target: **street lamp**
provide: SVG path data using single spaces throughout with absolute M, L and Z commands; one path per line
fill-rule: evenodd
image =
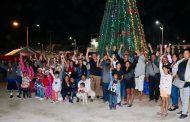
M 40 27 L 40 25 L 38 24 L 36 24 L 36 27 Z
M 28 48 L 29 43 L 28 38 L 28 28 L 30 27 L 26 26 L 25 26 L 15 21 L 14 23 L 13 21 L 13 26 L 18 27 L 19 25 L 25 28 L 26 30 L 26 47 Z
M 13 26 L 17 26 L 15 27 L 19 26 L 19 23 L 18 22 L 13 22 Z
M 26 46 L 28 49 L 29 45 L 29 27 L 15 21 L 11 24 L 14 24 L 12 25 L 16 27 L 20 26 L 24 27 L 26 30 Z M 36 27 L 40 27 L 40 25 L 38 24 L 35 25 Z
M 154 23 L 159 24 L 160 22 L 158 20 Z
M 164 42 L 164 26 L 161 22 L 157 20 L 158 21 L 155 21 L 156 26 L 157 25 L 160 25 L 160 29 L 162 32 L 162 46 Z

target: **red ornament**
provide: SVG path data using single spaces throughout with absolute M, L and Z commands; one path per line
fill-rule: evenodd
M 138 9 L 135 9 L 135 14 L 138 14 L 139 13 Z
M 128 14 L 131 14 L 131 9 L 128 9 Z
M 130 31 L 127 31 L 127 34 L 125 35 L 130 36 L 131 35 Z
M 123 29 L 122 34 L 122 35 L 126 36 L 130 36 L 130 31 L 124 31 Z
M 127 33 L 127 31 L 122 30 L 122 35 L 126 35 Z
M 120 36 L 121 34 L 121 32 L 117 32 L 117 36 Z

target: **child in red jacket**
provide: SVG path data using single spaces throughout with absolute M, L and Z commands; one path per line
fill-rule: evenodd
M 45 95 L 47 101 L 50 97 L 51 100 L 52 96 L 52 86 L 53 78 L 49 72 L 49 70 L 46 70 L 45 73 L 43 80 L 43 82 L 45 90 Z

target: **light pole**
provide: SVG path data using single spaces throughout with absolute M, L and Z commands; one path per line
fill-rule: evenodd
M 15 21 L 11 24 L 14 24 L 12 25 L 16 27 L 20 26 L 24 27 L 26 30 L 26 46 L 28 49 L 29 45 L 29 27 Z M 35 25 L 36 27 L 40 27 L 40 25 L 38 24 Z
M 160 25 L 160 29 L 162 33 L 162 46 L 164 43 L 164 26 L 161 22 L 157 20 L 155 23 L 156 25 Z

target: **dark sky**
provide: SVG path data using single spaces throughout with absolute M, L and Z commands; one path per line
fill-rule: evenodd
M 90 38 L 90 34 L 95 33 L 99 33 L 101 23 L 105 7 L 106 0 L 9 0 L 5 0 L 0 2 L 0 48 L 0 52 L 7 52 L 7 50 L 10 50 L 25 44 L 25 32 L 24 28 L 18 28 L 12 27 L 11 23 L 13 20 L 17 20 L 22 23 L 26 25 L 30 26 L 29 32 L 30 36 L 30 44 L 35 45 L 39 42 L 46 44 L 49 43 L 50 31 L 52 34 L 52 41 L 55 43 L 61 43 L 67 45 L 71 45 L 71 42 L 68 42 L 68 37 L 71 36 L 75 37 L 80 45 L 88 45 Z M 183 40 L 190 41 L 189 27 L 190 29 L 190 9 L 188 0 L 137 0 L 138 6 L 140 13 L 142 23 L 144 27 L 146 39 L 149 42 L 158 41 L 160 36 L 159 35 L 160 31 L 154 24 L 155 20 L 160 20 L 164 24 L 165 30 L 164 36 L 165 41 L 176 42 Z M 39 28 L 35 28 L 34 24 L 39 24 L 42 26 Z

